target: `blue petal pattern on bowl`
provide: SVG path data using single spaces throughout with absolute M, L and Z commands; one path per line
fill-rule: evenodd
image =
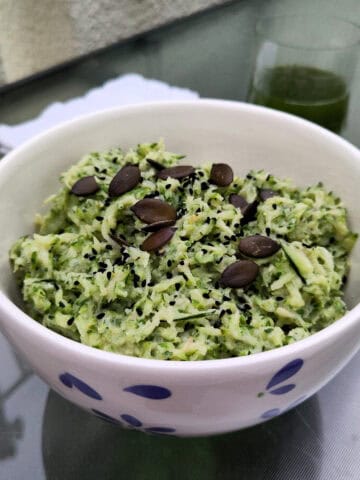
M 121 414 L 121 419 L 125 421 L 127 423 L 132 427 L 138 430 L 139 430 L 151 433 L 163 434 L 167 434 L 176 432 L 176 429 L 171 427 L 153 426 L 142 429 L 143 424 L 140 420 L 133 416 L 128 414 Z
M 171 396 L 171 391 L 164 387 L 153 385 L 140 384 L 142 385 L 135 385 L 124 388 L 123 390 L 145 398 L 157 400 L 165 399 Z
M 274 408 L 263 413 L 260 417 L 260 418 L 265 419 L 269 419 L 279 415 L 286 412 L 291 409 L 294 408 L 304 401 L 307 397 L 306 395 L 303 395 L 291 403 L 282 411 L 278 408 Z
M 280 369 L 271 379 L 266 387 L 266 390 L 270 390 L 273 387 L 287 380 L 293 376 L 302 368 L 304 362 L 300 357 L 290 362 Z M 272 391 L 269 393 L 273 393 L 276 391 Z M 288 390 L 289 391 L 292 389 Z M 286 393 L 288 392 L 283 392 Z
M 270 391 L 271 394 L 280 395 L 285 394 L 289 392 L 295 388 L 297 386 L 294 384 L 287 384 L 285 385 L 280 387 L 276 389 Z
M 284 385 L 273 388 L 292 377 L 301 369 L 304 363 L 303 359 L 298 358 L 288 363 L 273 375 L 273 376 L 267 385 L 266 390 L 270 393 L 274 395 L 282 395 L 287 393 L 293 390 L 297 385 L 293 383 Z M 268 410 L 261 414 L 260 418 L 264 419 L 268 419 L 278 415 L 282 412 L 280 408 L 274 408 L 269 410 Z M 306 396 L 302 396 L 295 401 L 291 403 L 283 412 L 287 411 L 303 401 Z M 262 392 L 258 397 L 263 396 Z
M 87 384 L 80 379 L 73 375 L 67 372 L 59 375 L 59 378 L 62 383 L 69 388 L 75 387 L 78 390 L 85 395 L 91 398 L 98 400 L 102 400 L 102 396 L 95 390 Z
M 123 414 L 122 413 L 121 418 L 130 425 L 134 427 L 140 427 L 142 426 L 142 422 L 140 420 L 133 416 L 128 414 Z

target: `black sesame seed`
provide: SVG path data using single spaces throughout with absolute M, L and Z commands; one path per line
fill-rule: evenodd
M 153 287 L 154 286 L 154 282 L 152 281 L 151 280 L 148 284 L 149 287 Z
M 97 255 L 98 252 L 97 251 L 95 248 L 92 248 L 92 253 L 95 255 Z
M 101 216 L 97 216 L 96 219 L 98 221 L 103 221 L 103 217 Z
M 184 260 L 182 260 L 178 263 L 183 266 L 185 264 Z
M 266 227 L 265 231 L 267 236 L 271 235 L 270 234 L 270 228 L 268 227 Z
M 61 301 L 60 300 L 59 305 L 60 307 L 64 308 L 65 306 L 65 304 Z
M 215 321 L 214 324 L 214 328 L 220 328 L 222 324 L 221 320 L 219 319 Z
M 208 183 L 206 182 L 202 182 L 201 185 L 201 190 L 203 191 L 207 189 L 208 187 Z
M 115 157 L 112 159 L 112 163 L 115 163 L 113 164 L 117 163 L 117 159 L 118 161 L 117 157 Z
M 146 285 L 146 280 L 144 279 L 141 283 L 141 287 L 143 287 L 143 289 Z
M 282 326 L 282 330 L 284 331 L 285 335 L 287 335 L 293 327 L 289 325 L 285 324 L 283 325 Z
M 91 261 L 95 260 L 96 256 L 95 258 L 95 255 L 91 255 L 90 257 L 89 255 L 89 260 Z
M 100 169 L 96 166 L 95 165 L 94 169 L 97 173 L 100 172 Z
M 167 184 L 165 187 L 167 190 L 171 188 L 171 184 Z
M 170 305 L 172 306 L 175 305 L 176 302 L 174 301 L 170 301 L 169 304 Z
M 99 179 L 102 180 L 106 180 L 106 177 L 102 176 L 98 176 Z
M 96 315 L 96 317 L 97 319 L 102 320 L 100 319 L 104 318 L 105 314 L 106 313 L 102 312 Z
M 235 227 L 236 229 L 240 227 L 240 223 L 235 223 L 234 225 L 234 229 Z
M 209 224 L 210 223 L 210 219 L 208 216 L 205 221 L 205 223 Z
M 171 267 L 172 263 L 173 262 L 169 259 L 167 262 L 167 266 L 170 267 Z
M 120 257 L 116 259 L 114 263 L 114 265 L 119 265 L 117 266 L 123 265 L 124 262 L 122 258 Z
M 230 315 L 231 314 L 233 313 L 231 309 L 227 309 L 226 312 L 226 313 Z
M 76 286 L 80 285 L 80 283 L 77 279 L 76 281 L 75 279 L 74 284 Z
M 230 239 L 232 240 L 230 241 L 236 241 L 237 239 L 238 238 L 234 235 L 232 235 Z
M 204 293 L 203 296 L 205 299 L 209 299 L 210 298 L 210 294 L 208 293 Z
M 67 325 L 71 326 L 73 323 L 75 319 L 76 318 L 72 317 L 67 320 Z
M 171 272 L 167 272 L 166 275 L 167 279 L 171 279 L 172 277 L 172 273 Z
M 108 280 L 110 280 L 112 275 L 112 272 L 108 271 L 106 274 Z
M 276 301 L 281 301 L 285 299 L 281 296 L 276 296 Z
M 224 302 L 225 301 L 231 301 L 231 298 L 225 295 L 223 297 Z
M 217 280 L 214 284 L 215 288 L 219 288 L 219 283 Z
M 193 190 L 191 187 L 189 190 L 189 194 L 192 195 L 193 195 Z
M 100 268 L 105 268 L 106 269 L 107 268 L 107 264 L 103 262 L 99 262 L 98 264 Z
M 227 312 L 225 310 L 220 310 L 219 316 L 220 318 Z
M 86 259 L 90 258 L 89 257 L 89 255 L 87 252 L 86 255 L 85 253 L 83 257 Z
M 277 208 L 277 204 L 272 204 L 272 207 L 275 211 Z
M 108 244 L 107 244 L 105 248 L 110 251 L 114 249 L 113 248 L 112 245 Z
M 136 308 L 136 312 L 140 317 L 143 313 L 143 312 L 141 308 L 139 307 Z
M 181 286 L 181 284 L 179 283 L 175 283 L 175 288 L 178 292 L 180 290 Z

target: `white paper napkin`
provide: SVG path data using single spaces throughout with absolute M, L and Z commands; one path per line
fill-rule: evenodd
M 57 102 L 50 105 L 35 119 L 14 126 L 0 125 L 0 142 L 12 149 L 37 134 L 64 121 L 72 119 L 84 114 L 91 113 L 107 108 L 125 105 L 155 101 L 170 100 L 186 100 L 195 99 L 199 97 L 198 93 L 187 89 L 171 86 L 163 82 L 156 80 L 148 79 L 136 74 L 128 74 L 106 82 L 103 86 L 92 89 L 83 96 L 66 101 L 61 103 Z

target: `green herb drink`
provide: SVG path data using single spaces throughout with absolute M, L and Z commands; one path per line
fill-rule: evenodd
M 338 134 L 344 125 L 348 107 L 349 95 L 344 80 L 339 76 L 329 71 L 311 67 L 296 65 L 284 65 L 267 69 L 263 71 L 261 79 L 252 88 L 250 100 L 254 103 L 297 115 L 314 122 Z
M 256 37 L 257 49 L 253 74 L 248 94 L 248 98 L 251 102 L 299 116 L 322 126 L 338 134 L 343 130 L 346 120 L 352 82 L 356 68 L 360 39 L 360 30 L 357 25 L 337 18 L 310 15 L 280 15 L 261 18 L 256 25 Z

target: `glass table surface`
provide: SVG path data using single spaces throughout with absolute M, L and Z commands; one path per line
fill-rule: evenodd
M 256 427 L 216 437 L 186 439 L 150 436 L 106 423 L 71 404 L 52 391 L 34 374 L 0 334 L 0 480 L 46 479 L 57 480 L 80 479 L 180 479 L 313 480 L 358 480 L 360 476 L 360 386 L 359 378 L 360 353 L 322 390 L 292 411 Z M 48 104 L 83 94 L 89 89 L 123 73 L 134 72 L 198 91 L 201 96 L 241 100 L 245 98 L 251 70 L 254 43 L 253 26 L 264 2 L 255 0 L 231 3 L 112 47 L 28 81 L 0 89 L 0 118 L 2 123 L 15 124 L 34 117 Z M 357 145 L 359 138 L 352 134 L 351 141 Z

